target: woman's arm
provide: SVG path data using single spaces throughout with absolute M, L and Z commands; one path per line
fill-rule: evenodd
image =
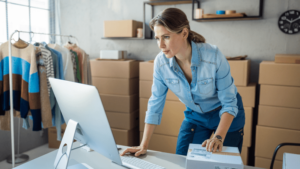
M 215 133 L 215 135 L 219 135 L 221 136 L 223 140 L 221 141 L 224 141 L 227 133 L 229 129 L 234 118 L 234 116 L 226 112 L 222 114 L 220 122 L 217 129 Z
M 145 118 L 145 127 L 142 141 L 138 147 L 132 147 L 125 150 L 121 155 L 123 155 L 127 152 L 130 152 L 135 153 L 135 156 L 139 156 L 141 154 L 145 154 L 149 144 L 152 135 L 156 126 L 160 124 L 167 94 L 168 88 L 165 84 L 162 77 L 159 72 L 158 68 L 157 57 L 154 62 L 154 67 L 153 80 L 152 89 L 151 87 L 152 94 L 148 102 L 147 110 Z
M 147 149 L 149 145 L 150 140 L 155 129 L 156 125 L 152 124 L 149 124 L 145 123 L 145 125 L 143 137 L 142 141 L 140 145 L 141 146 Z
M 230 66 L 227 60 L 223 54 L 217 48 L 216 55 L 217 66 L 216 75 L 216 85 L 218 96 L 219 99 L 222 105 L 222 108 L 219 113 L 220 119 L 220 121 L 214 137 L 203 142 L 202 147 L 206 146 L 206 150 L 211 152 L 213 148 L 214 153 L 219 147 L 219 151 L 222 151 L 223 143 L 224 140 L 233 120 L 237 115 L 238 111 L 237 100 L 236 96 L 237 94 L 237 89 L 235 85 L 234 86 L 234 81 L 231 75 L 230 70 Z M 218 135 L 222 137 L 222 139 L 217 138 Z
M 135 153 L 135 156 L 138 156 L 142 154 L 146 154 L 149 144 L 150 140 L 155 129 L 156 125 L 152 124 L 149 124 L 145 123 L 145 127 L 142 141 L 140 145 L 141 146 L 127 148 L 126 150 L 121 153 L 121 156 L 125 155 L 127 152 L 134 153 Z
M 213 138 L 205 140 L 202 144 L 202 147 L 205 147 L 206 145 L 206 150 L 210 152 L 216 152 L 216 151 L 218 148 L 221 153 L 223 147 L 223 143 L 225 139 L 227 133 L 229 129 L 234 118 L 234 116 L 226 112 L 224 113 L 223 113 L 221 117 L 220 122 L 216 131 Z M 218 140 L 220 139 L 215 136 L 219 136 L 218 135 L 222 137 L 222 140 Z

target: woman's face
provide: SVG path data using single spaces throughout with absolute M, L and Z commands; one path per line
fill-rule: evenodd
M 167 58 L 171 58 L 179 53 L 184 45 L 184 42 L 186 42 L 186 37 L 183 36 L 183 30 L 181 33 L 177 34 L 178 33 L 169 32 L 165 27 L 160 25 L 155 25 L 154 28 L 155 38 L 157 41 L 158 46 L 165 55 Z

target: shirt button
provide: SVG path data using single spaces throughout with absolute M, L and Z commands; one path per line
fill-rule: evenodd
M 192 127 L 191 131 L 194 132 L 194 129 Z

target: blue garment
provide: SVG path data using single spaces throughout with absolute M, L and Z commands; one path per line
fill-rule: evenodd
M 148 103 L 148 109 L 146 113 L 145 123 L 159 125 L 161 121 L 162 114 L 168 89 L 170 89 L 179 99 L 182 102 L 193 111 L 200 114 L 204 114 L 221 106 L 223 108 L 218 112 L 220 117 L 225 111 L 236 117 L 238 113 L 237 100 L 236 96 L 237 94 L 237 90 L 230 72 L 230 67 L 228 62 L 225 57 L 216 46 L 205 43 L 197 43 L 191 42 L 192 52 L 191 66 L 192 76 L 192 81 L 190 85 L 183 72 L 177 63 L 175 57 L 168 59 L 162 52 L 157 55 L 154 62 L 154 70 L 153 77 L 152 94 Z
M 220 121 L 219 113 L 220 109 L 212 111 L 213 112 L 202 114 L 198 113 L 188 108 L 184 111 L 185 118 L 182 123 L 178 137 L 177 143 L 176 154 L 186 155 L 190 143 L 201 144 L 207 139 L 209 139 L 213 132 L 217 130 L 218 125 Z M 241 153 L 243 141 L 243 134 L 244 136 L 243 130 L 245 122 L 245 114 L 241 97 L 238 93 L 236 97 L 237 97 L 238 103 L 237 102 L 238 110 L 238 114 L 234 119 L 229 129 L 224 141 L 223 146 L 239 147 L 238 148 Z
M 61 80 L 65 80 L 64 76 L 63 63 L 62 54 L 58 51 L 54 49 L 50 48 L 50 50 L 56 54 L 58 59 L 59 69 L 59 77 Z
M 61 126 L 64 122 L 64 120 L 62 116 L 62 114 L 56 99 L 55 98 L 56 102 L 55 106 L 56 107 L 52 108 L 52 122 L 53 126 L 55 126 L 57 130 L 57 140 L 60 141 L 61 141 Z M 55 50 L 51 48 L 49 48 L 57 57 L 58 64 L 59 70 L 59 79 L 64 80 L 63 62 L 61 53 L 60 52 Z

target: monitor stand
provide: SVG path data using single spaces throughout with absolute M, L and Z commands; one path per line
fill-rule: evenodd
M 55 159 L 54 165 L 54 169 L 93 169 L 93 168 L 84 163 L 70 166 L 68 168 L 69 158 L 71 156 L 71 152 L 75 134 L 76 133 L 76 129 L 79 123 L 71 119 L 70 119 L 68 123 L 62 140 Z M 67 150 L 64 152 L 63 150 L 65 143 L 67 147 Z

